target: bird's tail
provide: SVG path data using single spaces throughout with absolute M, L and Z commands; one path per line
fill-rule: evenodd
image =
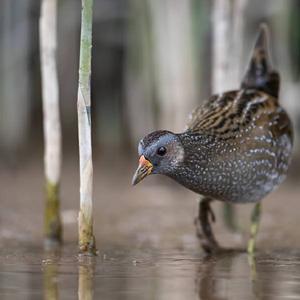
M 241 88 L 251 89 L 255 89 L 260 90 L 268 94 L 278 98 L 280 82 L 280 78 L 279 73 L 272 68 L 269 50 L 269 35 L 267 26 L 263 23 L 260 27 L 259 33 L 255 43 L 254 48 L 252 52 L 249 64 L 241 84 Z

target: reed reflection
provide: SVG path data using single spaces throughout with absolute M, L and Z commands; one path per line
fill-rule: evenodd
M 43 295 L 45 300 L 58 300 L 59 298 L 58 281 L 58 263 L 60 255 L 60 251 L 54 250 L 56 251 L 47 251 L 46 253 L 46 257 L 43 261 Z
M 79 265 L 78 270 L 79 274 L 78 285 L 78 299 L 81 300 L 91 300 L 93 299 L 94 291 L 94 284 L 95 262 L 95 258 L 93 257 L 80 257 L 79 260 Z

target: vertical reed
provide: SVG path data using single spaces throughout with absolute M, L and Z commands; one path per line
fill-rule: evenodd
M 95 239 L 93 233 L 93 203 L 92 199 L 93 187 L 93 171 L 92 154 L 91 131 L 91 91 L 90 87 L 91 69 L 92 30 L 93 0 L 82 0 L 81 32 L 80 49 L 79 75 L 78 94 L 78 100 L 77 104 L 78 108 L 78 123 L 79 145 L 80 167 L 80 200 L 79 223 L 79 250 L 81 254 L 88 254 L 92 255 L 96 253 Z
M 45 246 L 54 243 L 61 243 L 62 239 L 62 229 L 60 215 L 59 187 L 61 168 L 61 129 L 59 109 L 59 92 L 57 72 L 56 50 L 57 48 L 57 0 L 43 0 L 41 7 L 41 14 L 39 26 L 40 42 L 41 69 L 42 81 L 43 114 L 44 128 L 44 138 L 45 146 L 44 157 L 46 188 L 46 200 L 44 226 L 45 234 Z

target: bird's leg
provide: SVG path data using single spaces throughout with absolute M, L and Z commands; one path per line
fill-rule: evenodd
M 248 243 L 247 252 L 252 255 L 255 251 L 256 236 L 257 234 L 260 221 L 261 211 L 261 205 L 260 203 L 256 203 L 254 208 L 252 212 L 251 218 L 250 237 Z
M 196 232 L 199 239 L 200 239 L 201 245 L 206 252 L 211 253 L 216 252 L 220 249 L 218 244 L 214 236 L 211 226 L 211 221 L 215 223 L 215 216 L 210 206 L 210 201 L 211 203 L 212 199 L 207 197 L 202 198 L 204 199 L 200 199 L 199 206 L 198 215 L 195 221 L 196 228 Z

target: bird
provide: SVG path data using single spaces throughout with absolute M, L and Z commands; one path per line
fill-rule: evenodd
M 280 75 L 272 66 L 269 48 L 269 34 L 267 25 L 262 23 L 252 50 L 247 68 L 239 89 L 218 94 L 211 96 L 192 112 L 189 118 L 186 129 L 179 133 L 175 133 L 168 130 L 160 130 L 152 132 L 144 137 L 138 144 L 139 165 L 131 181 L 134 186 L 150 174 L 160 174 L 168 176 L 188 189 L 200 195 L 198 214 L 195 221 L 197 235 L 200 239 L 201 245 L 206 252 L 211 253 L 217 252 L 222 249 L 216 239 L 210 224 L 216 220 L 210 203 L 215 200 L 233 204 L 244 203 L 255 203 L 251 217 L 250 237 L 248 241 L 247 252 L 254 254 L 256 247 L 256 237 L 261 216 L 261 200 L 283 182 L 286 177 L 291 160 L 293 143 L 293 132 L 291 120 L 279 101 Z

